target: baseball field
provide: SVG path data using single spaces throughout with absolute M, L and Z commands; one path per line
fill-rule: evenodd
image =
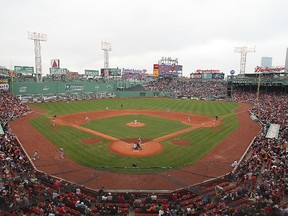
M 252 105 L 229 102 L 171 99 L 167 98 L 118 98 L 114 99 L 105 99 L 28 104 L 33 112 L 23 117 L 11 121 L 10 126 L 18 138 L 28 155 L 32 158 L 35 151 L 39 151 L 40 159 L 32 161 L 37 170 L 62 178 L 80 185 L 94 189 L 102 187 L 111 190 L 173 190 L 204 181 L 227 173 L 232 170 L 230 165 L 235 159 L 239 160 L 255 136 L 259 132 L 260 126 L 251 120 L 248 110 Z M 140 137 L 142 150 L 133 149 L 134 144 Z M 60 147 L 64 147 L 65 157 L 61 159 L 59 152 Z
M 35 128 L 56 146 L 65 148 L 65 154 L 74 161 L 85 166 L 97 169 L 111 172 L 138 173 L 149 173 L 165 171 L 172 169 L 177 169 L 194 163 L 210 151 L 238 127 L 238 122 L 235 114 L 235 110 L 240 104 L 228 102 L 219 102 L 180 100 L 161 98 L 128 98 L 123 99 L 108 99 L 85 101 L 64 102 L 35 104 L 30 105 L 46 111 L 44 115 L 40 115 L 28 121 Z M 154 144 L 149 142 L 158 138 L 190 127 L 194 129 L 160 141 L 161 151 L 152 154 L 140 155 L 149 146 Z M 111 150 L 109 147 L 114 140 L 120 140 L 127 143 L 126 148 L 128 151 L 135 152 L 135 156 L 123 153 Z M 75 119 L 73 123 L 94 131 L 97 131 L 115 138 L 110 140 L 102 136 L 96 135 L 64 123 L 72 119 Z M 133 143 L 140 137 L 143 148 L 139 154 L 134 151 L 133 150 Z M 219 117 L 217 126 L 209 127 L 202 126 L 209 122 L 214 122 L 215 116 Z M 135 121 L 133 120 L 137 120 L 137 124 L 144 122 L 145 126 L 140 127 L 127 126 L 127 123 Z M 144 113 L 148 110 L 153 111 L 157 110 L 165 114 L 162 118 L 160 114 L 153 115 Z M 55 114 L 57 123 L 55 127 L 51 126 L 51 119 Z M 183 113 L 182 118 L 178 119 L 172 117 L 179 113 Z M 106 114 L 113 112 L 116 113 L 106 117 L 102 115 L 103 109 Z M 195 120 L 202 116 L 204 117 L 202 121 Z M 136 164 L 138 169 L 133 169 L 132 164 Z M 58 123 L 60 118 L 62 123 Z M 122 143 L 117 145 L 126 145 Z M 135 112 L 137 110 L 141 112 Z

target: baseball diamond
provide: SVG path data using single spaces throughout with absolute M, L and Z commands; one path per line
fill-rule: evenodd
M 110 110 L 104 110 L 57 115 L 56 122 L 57 128 L 49 127 L 50 122 L 45 130 L 50 130 L 54 132 L 60 131 L 63 126 L 69 126 L 105 139 L 109 142 L 109 147 L 98 152 L 94 157 L 100 157 L 96 155 L 109 150 L 116 154 L 121 155 L 119 159 L 114 158 L 114 160 L 119 160 L 117 168 L 113 169 L 113 165 L 101 163 L 93 169 L 84 166 L 87 162 L 80 161 L 81 165 L 73 161 L 73 156 L 69 157 L 69 146 L 65 146 L 65 163 L 58 159 L 58 155 L 56 151 L 57 147 L 43 135 L 29 124 L 30 119 L 46 112 L 35 107 L 44 107 L 36 104 L 32 106 L 33 113 L 15 121 L 11 122 L 11 126 L 28 153 L 32 155 L 36 147 L 41 153 L 41 160 L 36 161 L 35 165 L 39 170 L 88 187 L 96 189 L 103 186 L 108 189 L 115 190 L 125 189 L 134 190 L 176 190 L 176 189 L 202 182 L 208 179 L 227 174 L 231 169 L 230 164 L 235 159 L 239 160 L 250 143 L 259 130 L 259 125 L 251 120 L 247 111 L 250 106 L 246 104 L 242 104 L 236 112 L 239 123 L 239 127 L 214 148 L 210 150 L 197 160 L 189 165 L 179 165 L 180 170 L 174 168 L 169 172 L 169 168 L 176 164 L 177 156 L 174 157 L 170 164 L 166 164 L 157 160 L 165 160 L 165 155 L 163 140 L 173 140 L 182 134 L 186 134 L 199 128 L 210 128 L 218 133 L 221 129 L 221 119 L 215 122 L 213 117 L 208 117 L 192 114 L 190 123 L 186 120 L 187 113 L 156 110 L 112 110 L 112 104 Z M 170 119 L 179 121 L 188 127 L 157 137 L 153 137 L 142 143 L 144 149 L 136 151 L 132 149 L 132 143 L 125 141 L 125 136 L 121 137 L 112 136 L 102 132 L 85 127 L 85 116 L 89 117 L 90 121 L 107 119 L 114 116 L 125 116 L 128 115 L 145 115 Z M 151 161 L 151 155 L 160 155 L 164 155 L 156 159 L 156 163 L 145 166 L 145 159 Z M 123 155 L 127 157 L 130 162 L 120 166 Z M 184 148 L 176 145 L 173 145 L 177 147 L 174 154 L 183 157 L 177 148 Z M 134 162 L 138 165 L 137 169 L 131 169 Z M 163 104 L 167 99 L 158 98 Z M 136 99 L 136 101 L 151 100 L 150 99 Z M 228 154 L 233 148 L 234 154 Z M 33 137 L 25 135 L 33 133 Z M 72 107 L 72 101 L 67 105 Z M 88 152 L 83 157 L 88 158 Z M 95 101 L 95 103 L 101 103 L 101 101 Z M 245 137 L 239 138 L 245 133 Z M 75 150 L 79 155 L 79 149 Z M 152 177 L 154 181 L 148 181 Z M 65 136 L 72 136 L 70 133 Z M 135 140 L 138 134 L 134 135 Z M 172 103 L 170 98 L 168 103 Z M 155 172 L 159 174 L 151 175 Z M 194 102 L 187 101 L 189 104 Z M 221 104 L 226 102 L 217 102 Z M 119 171 L 123 173 L 114 173 Z M 143 139 L 148 138 L 142 136 Z M 99 142 L 96 146 L 100 146 Z

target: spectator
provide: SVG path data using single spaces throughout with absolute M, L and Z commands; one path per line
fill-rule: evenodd
M 153 202 L 157 201 L 157 195 L 154 193 L 152 193 L 151 198 L 152 203 Z

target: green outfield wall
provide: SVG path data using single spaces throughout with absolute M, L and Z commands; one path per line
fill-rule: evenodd
M 155 91 L 118 91 L 114 92 L 117 97 L 151 97 L 160 96 L 164 96 L 161 92 Z
M 10 81 L 10 90 L 13 94 L 24 102 L 43 102 L 65 100 L 76 100 L 95 99 L 100 98 L 123 97 L 144 97 L 165 96 L 161 92 L 153 91 L 129 91 L 125 89 L 144 83 L 134 82 L 119 82 L 115 81 L 103 82 L 91 82 L 87 81 L 71 82 L 61 82 L 57 81 L 44 82 L 16 81 L 12 83 Z
M 34 82 L 14 82 L 12 91 L 16 96 L 19 95 L 25 95 L 42 94 L 46 95 L 47 94 L 61 94 L 93 92 L 114 92 L 115 90 L 115 84 L 113 83 L 102 83 L 92 82 L 94 83 L 88 82 L 38 82 L 40 83 Z

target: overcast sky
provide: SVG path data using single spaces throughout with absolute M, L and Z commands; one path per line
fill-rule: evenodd
M 234 53 L 234 47 L 256 47 L 256 52 L 247 54 L 246 72 L 254 72 L 254 68 L 261 63 L 261 57 L 273 57 L 273 66 L 284 66 L 286 53 L 288 45 L 288 20 L 287 16 L 288 0 L 179 0 L 175 1 L 167 0 L 55 0 L 0 0 L 0 65 L 9 68 L 14 65 L 27 66 L 34 66 L 34 42 L 28 39 L 28 31 L 47 34 L 47 42 L 41 42 L 42 66 L 44 75 L 48 73 L 51 59 L 60 59 L 60 66 L 83 74 L 85 69 L 99 69 L 104 67 L 104 53 L 101 49 L 101 41 L 111 42 L 112 50 L 109 54 L 109 66 L 114 67 L 136 69 L 147 69 L 148 73 L 152 73 L 154 64 L 163 57 L 178 58 L 179 64 L 183 65 L 183 70 L 185 77 L 197 69 L 217 69 L 229 74 L 230 70 L 234 69 L 238 75 L 240 68 L 240 53 Z

